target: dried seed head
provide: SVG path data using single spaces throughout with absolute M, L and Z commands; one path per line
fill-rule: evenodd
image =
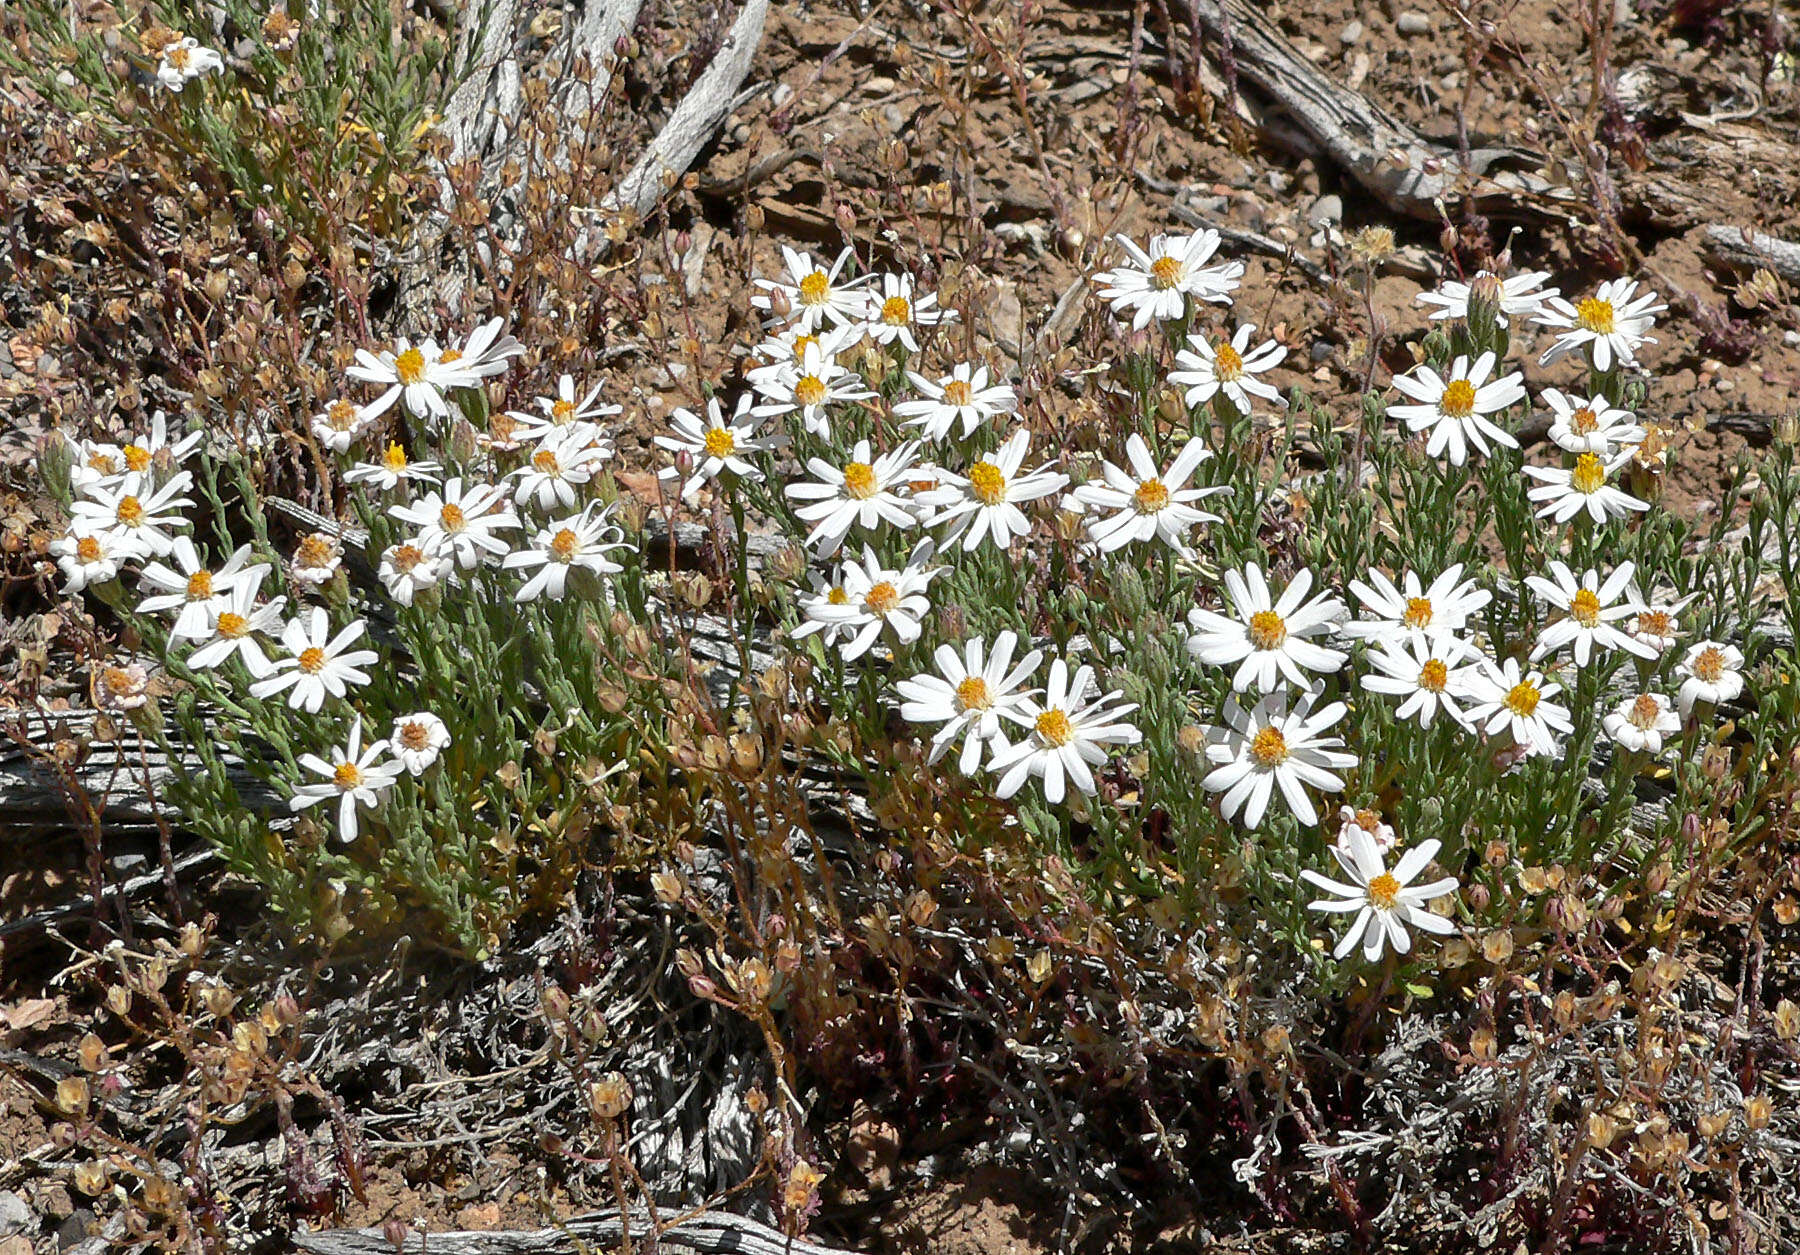
M 609 1072 L 591 1086 L 589 1096 L 590 1105 L 596 1116 L 605 1121 L 617 1120 L 629 1110 L 632 1100 L 632 1088 L 621 1073 Z

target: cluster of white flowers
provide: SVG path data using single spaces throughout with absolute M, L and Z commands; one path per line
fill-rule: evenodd
M 156 75 L 157 83 L 167 91 L 179 93 L 194 79 L 210 74 L 224 74 L 224 62 L 217 50 L 201 45 L 196 38 L 177 36 L 162 48 Z

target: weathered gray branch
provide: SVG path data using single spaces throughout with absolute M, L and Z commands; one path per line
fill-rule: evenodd
M 1782 240 L 1762 232 L 1744 228 L 1714 224 L 1706 227 L 1704 241 L 1706 252 L 1725 262 L 1745 268 L 1767 268 L 1789 283 L 1800 283 L 1800 243 Z
M 468 0 L 459 13 L 456 40 L 456 63 L 465 68 L 465 76 L 447 104 L 442 127 L 451 142 L 451 160 L 461 160 L 504 145 L 515 129 L 521 101 L 520 68 L 516 50 L 518 0 Z
M 308 1255 L 398 1255 L 490 1255 L 575 1255 L 578 1251 L 619 1249 L 628 1229 L 616 1209 L 568 1221 L 560 1227 L 526 1231 L 470 1231 L 431 1233 L 410 1232 L 399 1249 L 377 1228 L 330 1230 L 292 1235 L 293 1248 Z M 715 1211 L 664 1228 L 654 1249 L 671 1246 L 711 1255 L 855 1255 L 848 1251 L 787 1236 L 755 1220 Z M 649 1215 L 641 1211 L 631 1214 L 629 1230 L 637 1246 L 650 1234 Z
M 588 78 L 572 73 L 563 100 L 563 112 L 569 123 L 570 147 L 578 150 L 586 141 L 594 112 L 605 97 L 612 81 L 615 53 L 619 40 L 635 27 L 643 0 L 591 0 L 584 9 L 581 22 L 573 32 L 569 53 L 569 68 L 574 71 L 583 58 L 591 69 Z

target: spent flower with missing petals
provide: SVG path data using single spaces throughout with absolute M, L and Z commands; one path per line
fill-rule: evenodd
M 1613 474 L 1627 464 L 1634 455 L 1626 449 L 1608 461 L 1593 453 L 1580 453 L 1571 468 L 1524 466 L 1525 475 L 1540 481 L 1540 486 L 1530 489 L 1527 494 L 1530 500 L 1541 504 L 1536 517 L 1553 519 L 1558 524 L 1566 523 L 1585 512 L 1596 525 L 1637 512 L 1648 511 L 1648 503 L 1615 487 L 1609 482 Z
M 190 81 L 208 74 L 224 74 L 224 61 L 217 51 L 201 44 L 192 36 L 176 39 L 162 49 L 156 73 L 157 82 L 166 90 L 180 93 Z
M 384 491 L 394 491 L 404 482 L 411 481 L 436 484 L 442 467 L 437 461 L 411 462 L 399 442 L 389 442 L 379 462 L 359 463 L 347 471 L 344 476 L 346 482 L 356 484 L 372 484 Z
M 1189 347 L 1176 353 L 1176 369 L 1168 375 L 1169 384 L 1185 388 L 1185 401 L 1191 408 L 1206 404 L 1222 393 L 1242 415 L 1251 414 L 1255 396 L 1284 409 L 1288 404 L 1275 387 L 1255 377 L 1284 361 L 1288 350 L 1271 338 L 1252 349 L 1249 342 L 1256 325 L 1243 323 L 1229 340 L 1221 336 L 1216 343 L 1201 335 L 1188 336 Z
M 394 761 L 378 762 L 390 743 L 386 739 L 376 741 L 366 747 L 362 746 L 362 715 L 357 713 L 350 734 L 344 745 L 331 751 L 328 758 L 309 753 L 300 756 L 297 763 L 322 779 L 296 786 L 288 804 L 295 813 L 323 802 L 336 802 L 339 840 L 347 844 L 355 841 L 359 831 L 358 808 L 374 809 L 392 788 L 404 768 Z

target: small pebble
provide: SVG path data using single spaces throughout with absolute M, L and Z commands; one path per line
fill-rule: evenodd
M 1341 198 L 1333 193 L 1319 197 L 1307 212 L 1307 222 L 1315 226 L 1333 224 L 1341 221 L 1343 216 L 1343 204 Z
M 1360 20 L 1352 20 L 1341 29 L 1338 35 L 1339 42 L 1346 46 L 1353 46 L 1362 40 L 1364 33 L 1364 26 Z
M 1404 11 L 1396 19 L 1396 29 L 1400 34 L 1408 36 L 1430 34 L 1433 24 L 1425 14 L 1415 11 Z

